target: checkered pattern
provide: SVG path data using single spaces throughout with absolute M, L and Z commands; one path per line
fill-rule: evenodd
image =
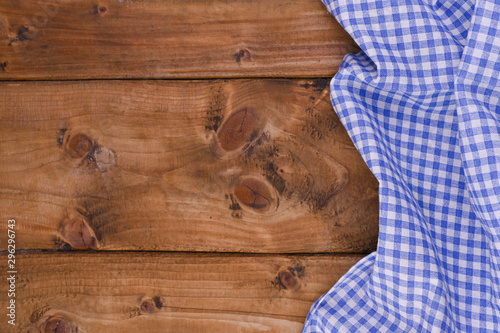
M 500 51 L 500 0 L 324 0 L 325 5 L 363 50 L 359 54 L 346 56 L 340 70 L 331 83 L 331 98 L 335 109 L 360 153 L 380 183 L 380 230 L 377 251 L 356 264 L 332 289 L 313 304 L 302 332 L 500 332 Z

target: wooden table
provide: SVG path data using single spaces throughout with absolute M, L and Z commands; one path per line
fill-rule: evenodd
M 0 264 L 2 281 L 16 271 L 15 297 L 9 296 L 7 283 L 0 291 L 1 332 L 300 332 L 310 306 L 357 261 L 376 247 L 378 224 L 378 185 L 352 144 L 329 102 L 329 78 L 335 74 L 344 55 L 359 49 L 318 0 L 289 1 L 263 0 L 141 0 L 0 1 Z M 8 267 L 8 220 L 15 219 L 15 266 Z M 15 299 L 15 327 L 7 323 L 6 308 Z

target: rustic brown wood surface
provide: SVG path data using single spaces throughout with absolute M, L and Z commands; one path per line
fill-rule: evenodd
M 16 294 L 17 322 L 16 332 L 129 332 L 283 332 L 300 332 L 309 308 L 313 302 L 330 288 L 361 256 L 357 255 L 343 256 L 327 255 L 321 256 L 287 256 L 207 254 L 125 253 L 54 253 L 43 253 L 17 254 L 17 268 L 19 275 Z M 6 279 L 6 255 L 0 256 L 1 278 Z M 0 332 L 12 331 L 3 317 L 0 323 Z M 2 309 L 6 309 L 7 293 L 1 292 L 0 297 Z
M 359 49 L 348 35 L 336 22 L 319 0 L 271 0 L 234 1 L 230 0 L 157 0 L 137 1 L 121 0 L 99 1 L 77 0 L 73 1 L 59 0 L 42 1 L 34 0 L 0 1 L 0 79 L 158 78 L 272 77 L 296 77 L 333 76 L 345 54 Z
M 17 82 L 0 84 L 0 154 L 0 216 L 3 221 L 16 217 L 18 234 L 17 249 L 65 249 L 200 251 L 281 253 L 338 252 L 367 252 L 375 249 L 378 226 L 378 206 L 377 183 L 355 149 L 331 107 L 327 80 L 282 80 L 265 80 Z M 0 225 L 0 244 L 6 244 L 6 223 Z
M 146 0 L 142 1 L 120 0 L 0 1 L 0 164 L 0 278 L 5 281 L 15 269 L 16 326 L 7 325 L 10 283 L 4 283 L 0 291 L 0 332 L 74 333 L 213 332 L 300 332 L 310 306 L 365 254 L 375 249 L 378 229 L 378 184 L 352 144 L 329 102 L 328 78 L 335 74 L 345 54 L 360 50 L 319 0 Z M 7 243 L 15 241 L 15 264 L 8 262 Z M 8 239 L 8 219 L 16 219 L 15 239 Z

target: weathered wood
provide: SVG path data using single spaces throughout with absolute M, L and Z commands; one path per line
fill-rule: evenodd
M 245 1 L 223 0 L 150 0 L 144 1 L 112 0 L 103 2 L 83 0 L 70 1 L 62 0 L 0 1 L 0 79 L 158 78 L 274 77 L 296 77 L 333 76 L 346 53 L 358 51 L 358 47 L 328 12 L 319 0 L 257 0 Z
M 5 317 L 0 322 L 0 332 L 49 332 L 48 327 L 59 327 L 58 332 L 177 332 L 300 332 L 309 308 L 314 301 L 325 292 L 353 265 L 360 259 L 360 255 L 342 256 L 273 256 L 259 255 L 255 256 L 146 253 L 84 253 L 49 253 L 17 254 L 16 311 L 16 330 L 10 330 Z M 0 264 L 2 281 L 6 279 L 6 257 L 2 254 Z M 7 292 L 1 292 L 0 297 L 1 308 L 5 310 L 8 303 Z
M 249 252 L 365 252 L 374 250 L 378 231 L 378 202 L 377 183 L 357 152 L 331 107 L 327 80 L 282 80 L 178 81 L 129 81 L 29 82 L 0 84 L 0 221 L 15 217 L 19 235 L 18 248 L 52 249 L 73 247 L 81 249 Z M 0 244 L 6 244 L 6 232 L 0 232 Z M 6 223 L 0 225 L 0 231 L 6 228 Z

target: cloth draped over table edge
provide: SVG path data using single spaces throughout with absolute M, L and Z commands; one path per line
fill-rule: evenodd
M 498 82 L 500 69 L 500 1 L 436 0 L 432 1 L 398 0 L 323 0 L 324 4 L 362 49 L 360 53 L 347 55 L 331 83 L 331 98 L 334 108 L 362 157 L 379 181 L 380 221 L 377 251 L 362 259 L 341 278 L 332 289 L 312 305 L 303 332 L 500 332 L 500 310 L 500 238 L 500 125 L 500 91 Z

